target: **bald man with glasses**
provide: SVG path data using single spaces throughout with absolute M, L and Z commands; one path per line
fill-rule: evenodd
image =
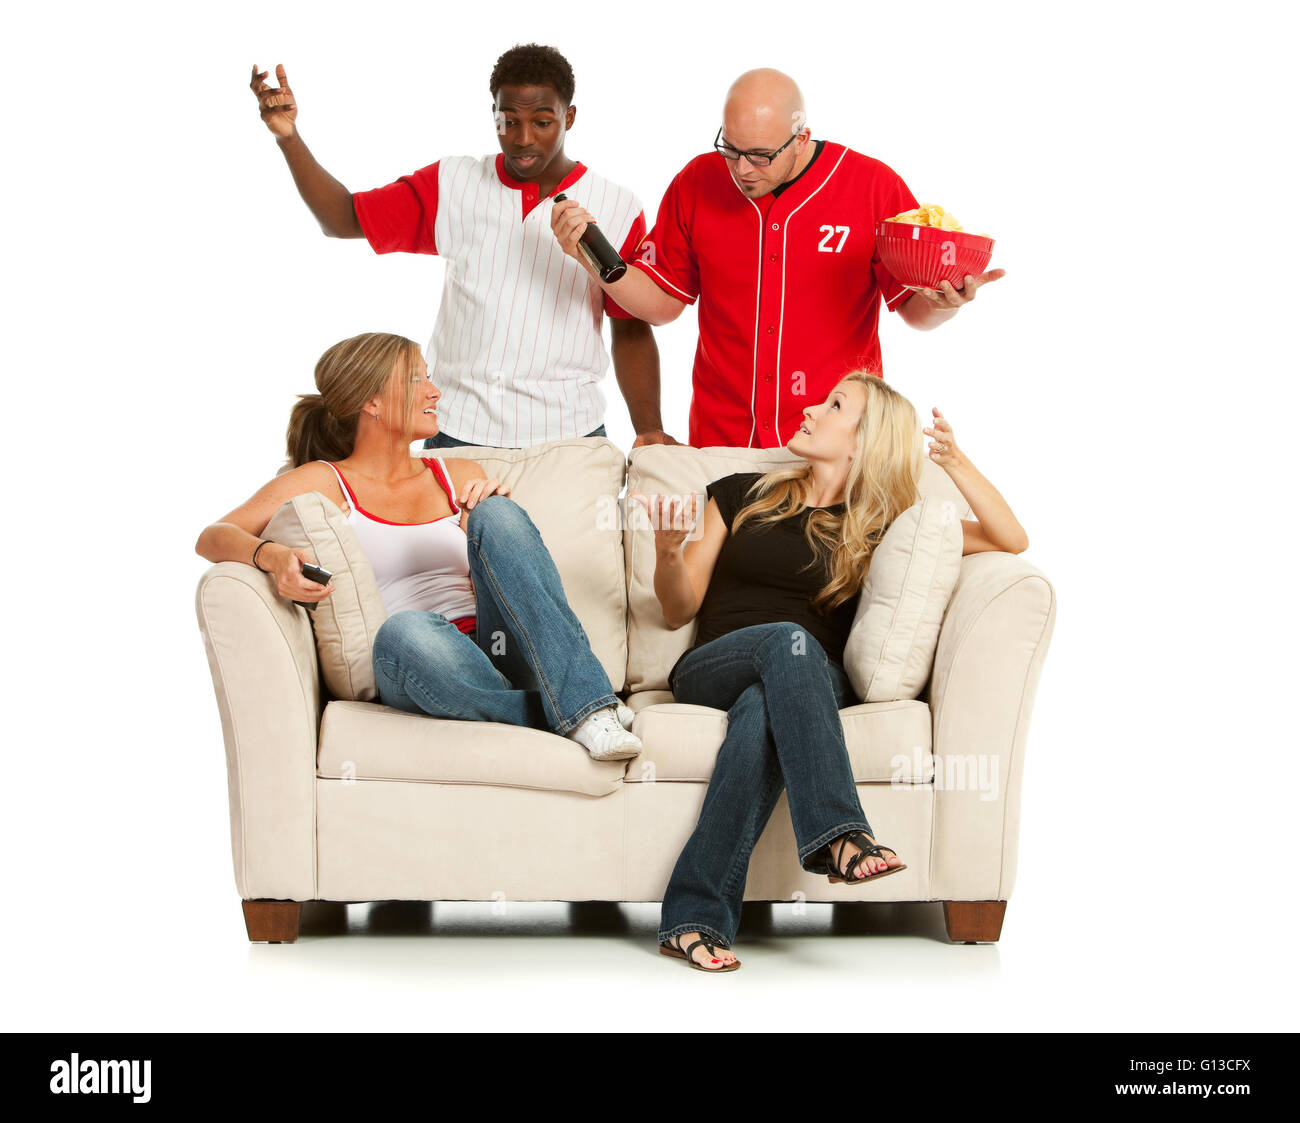
M 695 158 L 674 178 L 662 200 L 655 224 L 624 277 L 601 286 L 623 310 L 653 325 L 668 324 L 698 299 L 699 340 L 694 364 L 688 440 L 692 446 L 780 447 L 800 428 L 805 406 L 822 400 L 848 369 L 863 367 L 883 376 L 878 331 L 881 302 L 917 330 L 928 330 L 951 318 L 975 297 L 978 287 L 1003 276 L 1001 268 L 966 278 L 960 289 L 945 281 L 938 290 L 909 291 L 886 271 L 875 252 L 876 223 L 919 205 L 903 180 L 885 164 L 834 142 L 813 140 L 806 125 L 802 93 L 791 78 L 772 69 L 745 72 L 729 89 L 713 151 Z M 562 248 L 596 275 L 575 247 L 592 216 L 574 201 L 556 205 L 551 226 Z

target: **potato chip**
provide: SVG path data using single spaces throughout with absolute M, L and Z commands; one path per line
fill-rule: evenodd
M 958 220 L 938 205 L 924 204 L 919 207 L 901 213 L 885 221 L 900 222 L 952 231 L 961 231 L 962 227 Z

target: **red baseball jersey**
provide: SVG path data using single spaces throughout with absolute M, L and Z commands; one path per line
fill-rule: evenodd
M 722 156 L 715 151 L 695 158 L 674 178 L 662 200 L 655 225 L 633 264 L 647 273 L 666 293 L 693 304 L 698 298 L 699 339 L 694 364 L 688 440 L 692 446 L 778 447 L 800 427 L 804 407 L 822 401 L 842 375 L 859 367 L 883 374 L 877 329 L 881 302 L 895 310 L 911 293 L 885 270 L 875 252 L 875 224 L 919 205 L 902 179 L 883 162 L 827 141 L 812 163 L 779 194 L 750 199 L 737 187 Z

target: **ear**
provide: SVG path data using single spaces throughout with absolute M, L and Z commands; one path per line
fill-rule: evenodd
M 565 127 L 566 133 L 572 129 L 576 116 L 576 105 L 570 105 L 565 113 Z

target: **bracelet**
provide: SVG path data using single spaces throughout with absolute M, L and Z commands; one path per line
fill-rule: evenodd
M 265 545 L 272 544 L 269 540 L 261 540 L 255 549 L 252 558 L 252 563 L 255 568 L 264 573 L 272 572 L 264 569 L 257 564 L 257 556 L 260 551 Z

